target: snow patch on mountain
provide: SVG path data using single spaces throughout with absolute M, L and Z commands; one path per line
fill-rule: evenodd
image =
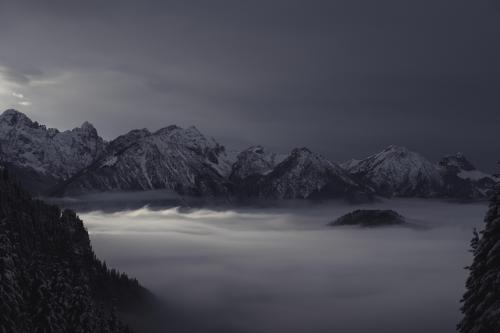
M 213 195 L 286 199 L 295 198 L 336 197 L 357 194 L 370 194 L 375 193 L 387 196 L 399 196 L 480 198 L 487 195 L 499 179 L 477 170 L 461 153 L 447 156 L 437 164 L 432 163 L 422 156 L 403 147 L 391 146 L 365 159 L 354 159 L 338 165 L 305 148 L 296 148 L 286 155 L 271 152 L 261 146 L 253 146 L 240 152 L 229 151 L 213 139 L 205 136 L 194 126 L 183 128 L 173 125 L 162 128 L 154 132 L 144 129 L 133 130 L 107 143 L 98 135 L 96 129 L 88 121 L 73 130 L 61 131 L 38 124 L 19 111 L 7 110 L 0 117 L 0 159 L 31 190 L 41 194 L 59 184 L 53 193 L 68 194 L 102 191 L 169 189 L 180 194 L 215 196 Z
M 270 197 L 280 199 L 295 199 L 333 197 L 344 197 L 352 195 L 368 193 L 367 189 L 352 179 L 341 167 L 318 154 L 312 152 L 306 148 L 297 148 L 291 151 L 289 156 L 280 163 L 269 173 L 264 175 L 258 182 L 258 192 L 260 197 Z
M 349 173 L 361 181 L 365 182 L 370 185 L 379 193 L 389 196 L 434 196 L 438 195 L 442 184 L 442 180 L 438 171 L 432 163 L 419 154 L 411 151 L 406 148 L 392 145 L 380 152 L 355 163 L 345 164 Z
M 50 128 L 32 121 L 24 114 L 18 111 L 10 109 L 0 114 L 0 151 L 2 161 L 21 168 L 29 168 L 39 173 L 58 179 L 66 179 L 73 175 L 83 168 L 91 164 L 103 151 L 106 145 L 103 139 L 98 135 L 96 130 L 90 123 L 86 122 L 80 127 L 61 132 L 56 129 Z
M 438 164 L 437 167 L 444 181 L 444 194 L 451 197 L 460 197 L 477 198 L 486 197 L 494 188 L 498 181 L 495 177 L 478 170 L 475 167 L 462 153 L 455 153 L 457 154 L 445 156 Z
M 280 163 L 287 157 L 287 155 L 274 153 L 270 152 L 259 144 L 258 146 L 253 146 L 241 152 L 237 155 L 235 163 L 232 166 L 232 170 L 230 178 L 234 180 L 242 180 L 253 175 L 265 175 L 269 173 Z
M 180 194 L 197 195 L 224 195 L 228 193 L 227 178 L 231 168 L 225 153 L 225 148 L 212 139 L 205 138 L 194 126 L 186 129 L 173 125 L 161 129 L 153 133 L 146 130 L 140 130 L 132 131 L 110 142 L 105 152 L 99 161 L 68 181 L 58 192 L 76 194 L 94 191 L 170 189 Z

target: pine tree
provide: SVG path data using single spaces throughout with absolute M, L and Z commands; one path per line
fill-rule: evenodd
M 500 185 L 497 185 L 495 191 L 492 195 L 489 209 L 485 219 L 485 227 L 479 236 L 476 232 L 471 243 L 473 255 L 473 262 L 469 268 L 470 274 L 466 283 L 467 290 L 462 299 L 463 304 L 461 309 L 464 316 L 462 320 L 457 327 L 459 332 L 464 333 L 489 333 L 500 332 Z
M 5 169 L 0 166 L 0 333 L 21 332 L 48 333 L 130 333 L 129 329 L 122 323 L 117 311 L 111 311 L 110 307 L 116 303 L 121 307 L 131 303 L 144 304 L 152 297 L 138 282 L 115 270 L 109 270 L 106 265 L 98 259 L 92 249 L 88 234 L 82 222 L 74 212 L 66 210 L 62 211 L 57 207 L 32 198 L 10 179 Z

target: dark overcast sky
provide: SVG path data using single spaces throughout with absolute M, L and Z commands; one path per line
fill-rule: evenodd
M 500 158 L 500 2 L 496 0 L 392 0 L 296 1 L 292 0 L 206 1 L 88 1 L 0 0 L 0 101 L 3 108 L 14 107 L 43 123 L 63 129 L 74 127 L 87 120 L 93 123 L 104 137 L 109 139 L 133 128 L 146 127 L 153 129 L 176 123 L 181 126 L 195 125 L 203 132 L 231 146 L 240 147 L 257 143 L 284 152 L 295 146 L 307 146 L 336 161 L 367 155 L 391 144 L 404 145 L 433 159 L 461 150 L 485 170 L 495 170 L 494 162 Z

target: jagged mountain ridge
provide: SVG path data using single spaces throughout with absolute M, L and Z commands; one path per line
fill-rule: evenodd
M 354 198 L 366 194 L 370 194 L 370 190 L 353 180 L 341 167 L 318 154 L 312 152 L 306 148 L 297 148 L 292 150 L 289 156 L 275 166 L 260 174 L 256 173 L 248 176 L 242 180 L 241 185 L 240 193 L 247 191 L 246 195 L 253 197 L 281 199 L 298 199 L 333 198 L 343 197 L 344 198 Z
M 232 166 L 232 170 L 229 178 L 234 181 L 240 181 L 252 175 L 265 175 L 271 172 L 278 164 L 288 157 L 283 154 L 277 154 L 269 151 L 265 148 L 259 145 L 260 146 L 253 146 L 246 149 L 241 152 L 236 156 L 236 160 Z
M 224 147 L 212 140 L 208 140 L 194 127 L 185 129 L 175 126 L 169 126 L 152 133 L 145 129 L 132 131 L 110 142 L 101 157 L 59 187 L 60 193 L 69 194 L 80 194 L 89 191 L 147 190 L 160 189 L 169 189 L 183 195 L 208 195 L 215 196 L 228 194 L 227 178 L 230 172 L 231 168 L 226 156 Z
M 461 197 L 469 197 L 476 198 L 485 197 L 493 191 L 498 180 L 494 177 L 478 170 L 475 167 L 462 153 L 457 153 L 454 155 L 448 155 L 438 162 L 438 169 L 443 178 L 444 186 L 444 193 L 448 196 L 457 195 Z
M 431 162 L 421 155 L 405 148 L 392 145 L 378 153 L 361 160 L 350 160 L 340 165 L 358 180 L 374 188 L 377 193 L 387 196 L 420 197 L 480 198 L 486 197 L 498 181 L 495 177 L 479 171 L 460 153 L 446 156 L 436 164 Z
M 94 127 L 86 122 L 81 128 L 63 132 L 40 125 L 18 111 L 7 110 L 0 117 L 0 157 L 27 184 L 31 192 L 64 195 L 72 195 L 98 191 L 116 191 L 168 189 L 183 195 L 206 196 L 272 198 L 282 199 L 324 197 L 324 198 L 369 193 L 386 196 L 451 197 L 477 198 L 486 196 L 496 179 L 478 171 L 468 162 L 445 159 L 436 165 L 420 155 L 403 147 L 391 146 L 379 153 L 362 160 L 351 160 L 339 166 L 306 149 L 294 149 L 288 154 L 275 154 L 260 146 L 253 146 L 232 157 L 225 148 L 214 140 L 207 138 L 194 127 L 184 129 L 174 125 L 168 126 L 154 132 L 144 129 L 133 130 L 107 143 L 99 137 Z M 453 163 L 462 163 L 459 169 Z
M 0 115 L 0 159 L 4 164 L 9 166 L 9 170 L 17 175 L 19 179 L 36 192 L 46 189 L 58 181 L 67 179 L 85 167 L 91 164 L 104 151 L 106 143 L 98 134 L 96 130 L 90 123 L 86 122 L 80 127 L 61 132 L 56 129 L 47 127 L 34 122 L 21 112 L 10 109 Z
M 380 152 L 370 156 L 363 160 L 355 161 L 351 161 L 344 165 L 351 175 L 374 188 L 376 192 L 388 196 L 436 196 L 441 192 L 441 188 L 443 184 L 440 174 L 433 164 L 422 156 L 403 147 L 394 146 L 390 146 Z

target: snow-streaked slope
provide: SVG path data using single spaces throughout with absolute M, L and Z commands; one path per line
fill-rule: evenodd
M 7 110 L 0 117 L 0 159 L 33 194 L 56 193 L 60 195 L 104 191 L 169 189 L 181 194 L 205 196 L 222 196 L 289 199 L 296 198 L 335 197 L 374 193 L 386 196 L 398 196 L 476 198 L 485 197 L 499 179 L 478 170 L 460 154 L 448 156 L 437 164 L 432 163 L 419 154 L 402 147 L 392 146 L 363 160 L 350 160 L 340 166 L 305 148 L 295 149 L 288 155 L 281 155 L 269 151 L 260 146 L 254 146 L 238 153 L 229 152 L 213 139 L 205 137 L 196 127 L 182 128 L 172 125 L 153 132 L 146 129 L 136 129 L 107 143 L 98 135 L 96 129 L 87 122 L 75 129 L 62 132 L 38 124 L 22 113 L 14 110 Z
M 228 193 L 227 177 L 230 171 L 230 164 L 227 160 L 224 147 L 213 140 L 205 138 L 194 126 L 186 129 L 175 126 L 169 126 L 152 133 L 147 130 L 138 130 L 132 131 L 111 141 L 106 151 L 100 159 L 68 181 L 58 192 L 67 194 L 71 194 L 100 191 L 170 189 L 180 194 L 197 195 L 224 195 Z
M 56 179 L 66 179 L 92 163 L 102 153 L 106 144 L 92 125 L 86 122 L 80 127 L 61 132 L 57 129 L 49 128 L 34 122 L 22 113 L 12 109 L 4 112 L 0 116 L 0 155 L 3 162 L 18 168 L 28 169 L 42 175 Z
M 357 166 L 362 160 L 356 159 L 350 159 L 350 160 L 343 162 L 339 164 L 340 167 L 346 170 L 349 170 Z
M 264 175 L 272 171 L 276 165 L 283 161 L 287 156 L 283 154 L 279 154 L 270 152 L 262 146 L 253 146 L 239 153 L 236 157 L 236 162 L 233 164 L 230 178 L 235 181 L 239 181 L 253 175 Z
M 444 187 L 444 195 L 452 197 L 458 197 L 479 198 L 487 196 L 499 180 L 492 176 L 476 169 L 474 165 L 461 153 L 455 153 L 457 154 L 445 156 L 438 164 L 437 167 L 443 177 Z
M 408 196 L 431 197 L 436 196 L 440 194 L 443 182 L 440 174 L 435 165 L 419 154 L 411 151 L 403 147 L 393 146 L 389 146 L 381 152 L 370 156 L 363 160 L 344 164 L 347 168 L 346 170 L 357 179 L 373 187 L 378 193 L 388 196 Z
M 254 191 L 257 196 L 266 198 L 289 199 L 318 198 L 350 197 L 354 198 L 359 195 L 369 194 L 369 191 L 351 178 L 344 170 L 334 163 L 329 161 L 320 155 L 312 152 L 305 148 L 296 148 L 291 152 L 289 156 L 280 163 L 270 172 L 253 181 L 255 185 Z

